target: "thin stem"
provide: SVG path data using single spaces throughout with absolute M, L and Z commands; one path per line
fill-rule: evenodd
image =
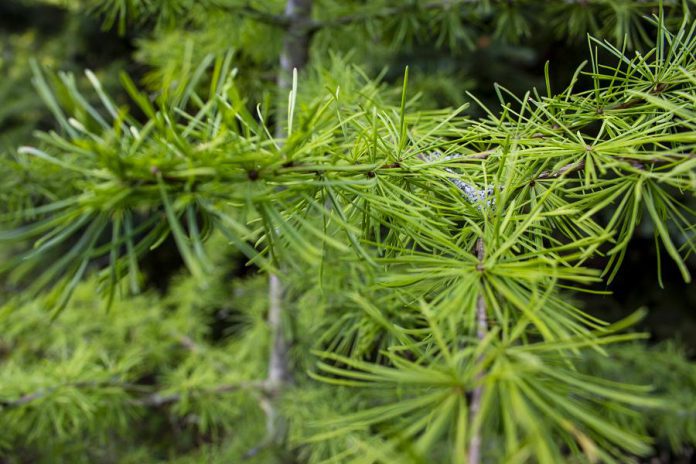
M 485 300 L 482 291 L 478 296 L 476 308 L 477 337 L 480 343 L 485 338 L 488 332 L 487 309 Z M 484 372 L 478 372 L 476 379 L 477 386 L 472 393 L 470 412 L 470 426 L 474 426 L 480 412 L 483 393 L 483 387 L 482 383 Z M 468 452 L 468 464 L 479 464 L 481 461 L 481 439 L 480 428 L 475 428 L 471 437 Z M 479 262 L 479 268 L 483 271 L 483 262 L 485 255 L 483 239 L 479 238 L 476 243 L 476 251 Z M 483 359 L 479 358 L 476 363 L 480 364 Z

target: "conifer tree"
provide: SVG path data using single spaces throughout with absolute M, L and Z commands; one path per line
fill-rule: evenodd
M 71 74 L 50 77 L 36 66 L 35 85 L 59 125 L 17 151 L 28 166 L 54 179 L 29 201 L 10 202 L 3 212 L 0 239 L 14 247 L 1 269 L 24 288 L 2 311 L 8 357 L 1 365 L 4 383 L 0 400 L 1 449 L 19 462 L 36 460 L 139 461 L 182 455 L 189 462 L 213 461 L 414 463 L 419 462 L 622 462 L 651 453 L 651 436 L 666 433 L 675 449 L 696 441 L 691 416 L 682 428 L 651 430 L 651 418 L 663 420 L 684 404 L 653 393 L 642 367 L 629 380 L 614 377 L 609 356 L 632 358 L 644 335 L 628 330 L 642 313 L 609 324 L 578 307 L 573 296 L 613 282 L 639 224 L 652 223 L 661 266 L 676 266 L 685 282 L 692 279 L 686 261 L 696 249 L 694 210 L 687 205 L 696 192 L 696 31 L 687 2 L 580 1 L 576 2 L 371 2 L 286 2 L 93 0 L 87 3 L 123 32 L 136 21 L 148 23 L 174 56 L 154 64 L 143 88 L 122 74 L 128 105 L 109 96 L 95 73 L 85 72 L 91 90 L 81 89 Z M 426 109 L 410 89 L 408 68 L 400 88 L 382 84 L 339 54 L 341 34 L 371 38 L 376 50 L 402 46 L 424 34 L 451 49 L 471 43 L 474 31 L 493 28 L 500 40 L 519 40 L 553 13 L 567 19 L 553 25 L 569 39 L 591 32 L 589 57 L 564 89 L 554 89 L 548 65 L 545 86 L 519 96 L 498 85 L 499 111 L 470 96 L 483 117 L 470 117 L 466 108 Z M 141 261 L 171 236 L 191 277 L 180 277 L 165 299 L 142 294 Z M 205 309 L 221 305 L 240 317 L 231 335 L 217 345 L 205 339 Z M 231 283 L 223 266 L 240 253 L 256 276 Z M 181 35 L 181 18 L 187 19 L 195 37 L 176 48 L 171 40 Z M 171 440 L 161 436 L 166 419 L 180 432 Z M 142 56 L 154 56 L 160 44 L 144 41 Z M 207 39 L 213 53 L 194 57 Z M 223 26 L 240 31 L 231 38 L 214 28 Z M 256 80 L 269 67 L 277 79 Z M 216 35 L 232 41 L 219 51 Z M 38 327 L 45 336 L 27 343 Z M 677 367 L 695 378 L 687 362 Z M 649 43 L 646 53 L 632 50 Z

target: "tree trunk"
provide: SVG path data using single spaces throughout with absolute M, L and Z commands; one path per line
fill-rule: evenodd
M 299 71 L 305 67 L 308 59 L 310 40 L 310 30 L 308 26 L 311 19 L 312 0 L 288 0 L 285 10 L 285 16 L 288 21 L 281 54 L 277 80 L 279 94 L 284 95 L 291 86 L 293 70 Z M 269 277 L 269 301 L 268 324 L 272 339 L 268 371 L 268 383 L 275 396 L 281 391 L 284 385 L 290 381 L 292 376 L 289 355 L 290 346 L 287 337 L 284 323 L 289 315 L 284 314 L 283 301 L 283 285 L 280 276 L 272 273 Z M 277 439 L 278 432 L 277 428 L 278 414 L 272 398 L 265 409 L 268 417 L 267 426 L 269 437 Z M 280 140 L 286 136 L 285 129 L 281 123 L 281 118 L 277 117 L 275 134 Z

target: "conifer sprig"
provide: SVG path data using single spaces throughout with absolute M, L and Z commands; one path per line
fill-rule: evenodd
M 101 107 L 94 107 L 65 74 L 55 90 L 37 73 L 36 83 L 63 130 L 39 134 L 40 145 L 19 150 L 38 166 L 67 174 L 43 204 L 1 218 L 10 225 L 0 235 L 2 241 L 34 244 L 3 267 L 19 276 L 36 269 L 32 290 L 54 289 L 53 304 L 61 310 L 92 269 L 113 294 L 127 277 L 133 291 L 138 288 L 138 261 L 171 236 L 200 290 L 211 287 L 215 259 L 205 241 L 219 233 L 253 263 L 291 279 L 296 274 L 298 348 L 304 360 L 313 352 L 317 362 L 300 381 L 310 389 L 358 389 L 359 411 L 326 414 L 301 436 L 302 443 L 317 450 L 312 459 L 319 460 L 327 442 L 336 461 L 366 456 L 366 462 L 388 461 L 370 442 L 383 443 L 382 453 L 402 459 L 476 464 L 478 460 L 558 462 L 571 458 L 614 463 L 650 450 L 644 430 L 625 425 L 638 421 L 639 411 L 666 406 L 648 395 L 648 388 L 612 382 L 580 371 L 578 358 L 642 336 L 620 333 L 631 321 L 610 325 L 589 315 L 567 299 L 567 291 L 613 279 L 640 221 L 650 220 L 657 241 L 687 281 L 691 278 L 684 259 L 696 250 L 694 212 L 682 199 L 695 193 L 696 116 L 691 108 L 696 90 L 696 33 L 688 20 L 673 34 L 658 16 L 656 46 L 649 54 L 628 54 L 605 42 L 590 42 L 615 56 L 616 63 L 602 64 L 593 50 L 589 71 L 575 75 L 591 82 L 590 90 L 576 91 L 577 80 L 560 93 L 531 91 L 520 98 L 498 86 L 502 111 L 474 121 L 457 110 L 420 111 L 405 89 L 399 98 L 383 97 L 378 86 L 347 64 L 337 68 L 351 93 L 334 88 L 311 98 L 294 89 L 286 137 L 274 137 L 265 106 L 250 110 L 224 57 L 208 59 L 154 102 L 124 75 L 123 82 L 136 108 L 117 107 L 90 76 Z M 178 417 L 195 411 L 197 425 L 206 430 L 220 426 L 243 408 L 238 404 L 211 401 L 222 385 L 269 386 L 251 369 L 261 356 L 242 351 L 234 370 L 225 359 L 203 365 L 190 352 L 179 366 L 167 366 L 161 374 L 170 387 L 134 406 L 167 404 Z M 83 385 L 97 355 L 79 346 L 63 368 L 76 379 L 54 385 Z M 21 416 L 36 401 L 53 397 L 24 392 L 4 402 Z M 79 388 L 68 388 L 73 406 L 99 412 L 99 404 Z M 138 377 L 126 367 L 142 365 L 124 355 L 114 372 L 130 383 Z M 59 428 L 62 411 L 56 402 L 50 425 L 42 421 L 37 436 Z M 63 243 L 69 250 L 44 269 L 37 269 Z M 590 258 L 609 257 L 605 268 L 591 268 Z M 62 107 L 54 96 L 58 89 L 70 98 Z M 144 362 L 151 367 L 162 353 L 152 352 Z M 246 336 L 258 335 L 252 322 Z M 214 77 L 203 83 L 209 66 Z M 114 393 L 127 397 L 124 387 Z

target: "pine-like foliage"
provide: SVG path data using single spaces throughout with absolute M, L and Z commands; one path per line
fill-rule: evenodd
M 676 266 L 687 283 L 691 277 L 685 261 L 695 251 L 694 212 L 684 201 L 696 194 L 696 27 L 687 14 L 679 26 L 669 29 L 662 11 L 639 30 L 655 44 L 648 53 L 635 53 L 592 38 L 589 60 L 563 91 L 547 86 L 518 96 L 497 86 L 501 111 L 482 108 L 486 116 L 472 119 L 459 109 L 425 110 L 410 96 L 406 71 L 401 93 L 385 88 L 340 57 L 293 78 L 287 105 L 250 103 L 233 67 L 235 52 L 208 56 L 163 86 L 155 100 L 122 75 L 132 106 L 116 105 L 91 72 L 92 97 L 80 92 L 67 74 L 54 87 L 38 72 L 36 85 L 57 120 L 59 131 L 39 133 L 36 145 L 19 148 L 36 169 L 52 169 L 61 180 L 38 203 L 6 212 L 0 240 L 17 244 L 17 251 L 1 265 L 14 281 L 25 282 L 24 297 L 49 291 L 41 302 L 14 302 L 5 309 L 7 355 L 0 408 L 4 450 L 24 460 L 85 454 L 79 443 L 127 443 L 132 454 L 104 448 L 91 459 L 141 460 L 167 456 L 143 431 L 168 418 L 190 442 L 177 442 L 180 453 L 209 441 L 186 460 L 236 462 L 244 454 L 261 462 L 493 462 L 623 462 L 650 452 L 650 434 L 678 446 L 694 442 L 693 417 L 686 416 L 683 428 L 652 431 L 647 418 L 668 421 L 677 405 L 653 391 L 637 368 L 634 383 L 614 378 L 604 356 L 643 335 L 625 331 L 641 314 L 610 324 L 581 310 L 571 296 L 613 281 L 639 223 L 652 224 L 662 266 Z M 275 380 L 265 358 L 277 346 L 264 321 L 266 299 L 259 279 L 247 280 L 230 304 L 240 320 L 223 343 L 212 344 L 202 328 L 208 302 L 224 300 L 226 279 L 219 270 L 227 246 L 239 250 L 258 271 L 276 274 L 286 287 L 281 320 L 271 321 L 292 344 L 286 360 L 293 379 Z M 192 277 L 161 303 L 135 296 L 142 284 L 139 262 L 171 237 Z M 117 20 L 143 7 L 169 22 L 166 12 L 220 6 L 221 2 L 167 2 L 116 2 Z M 42 325 L 48 335 L 31 346 L 19 341 Z M 384 11 L 409 15 L 411 9 L 380 5 Z M 112 308 L 93 316 L 84 306 Z M 665 390 L 685 380 L 664 378 Z M 589 81 L 589 90 L 575 89 L 581 79 Z M 629 345 L 625 356 L 646 350 Z M 693 380 L 691 365 L 678 365 Z M 47 323 L 49 304 L 57 322 Z M 95 285 L 105 298 L 94 301 Z M 430 17 L 430 6 L 416 11 Z

